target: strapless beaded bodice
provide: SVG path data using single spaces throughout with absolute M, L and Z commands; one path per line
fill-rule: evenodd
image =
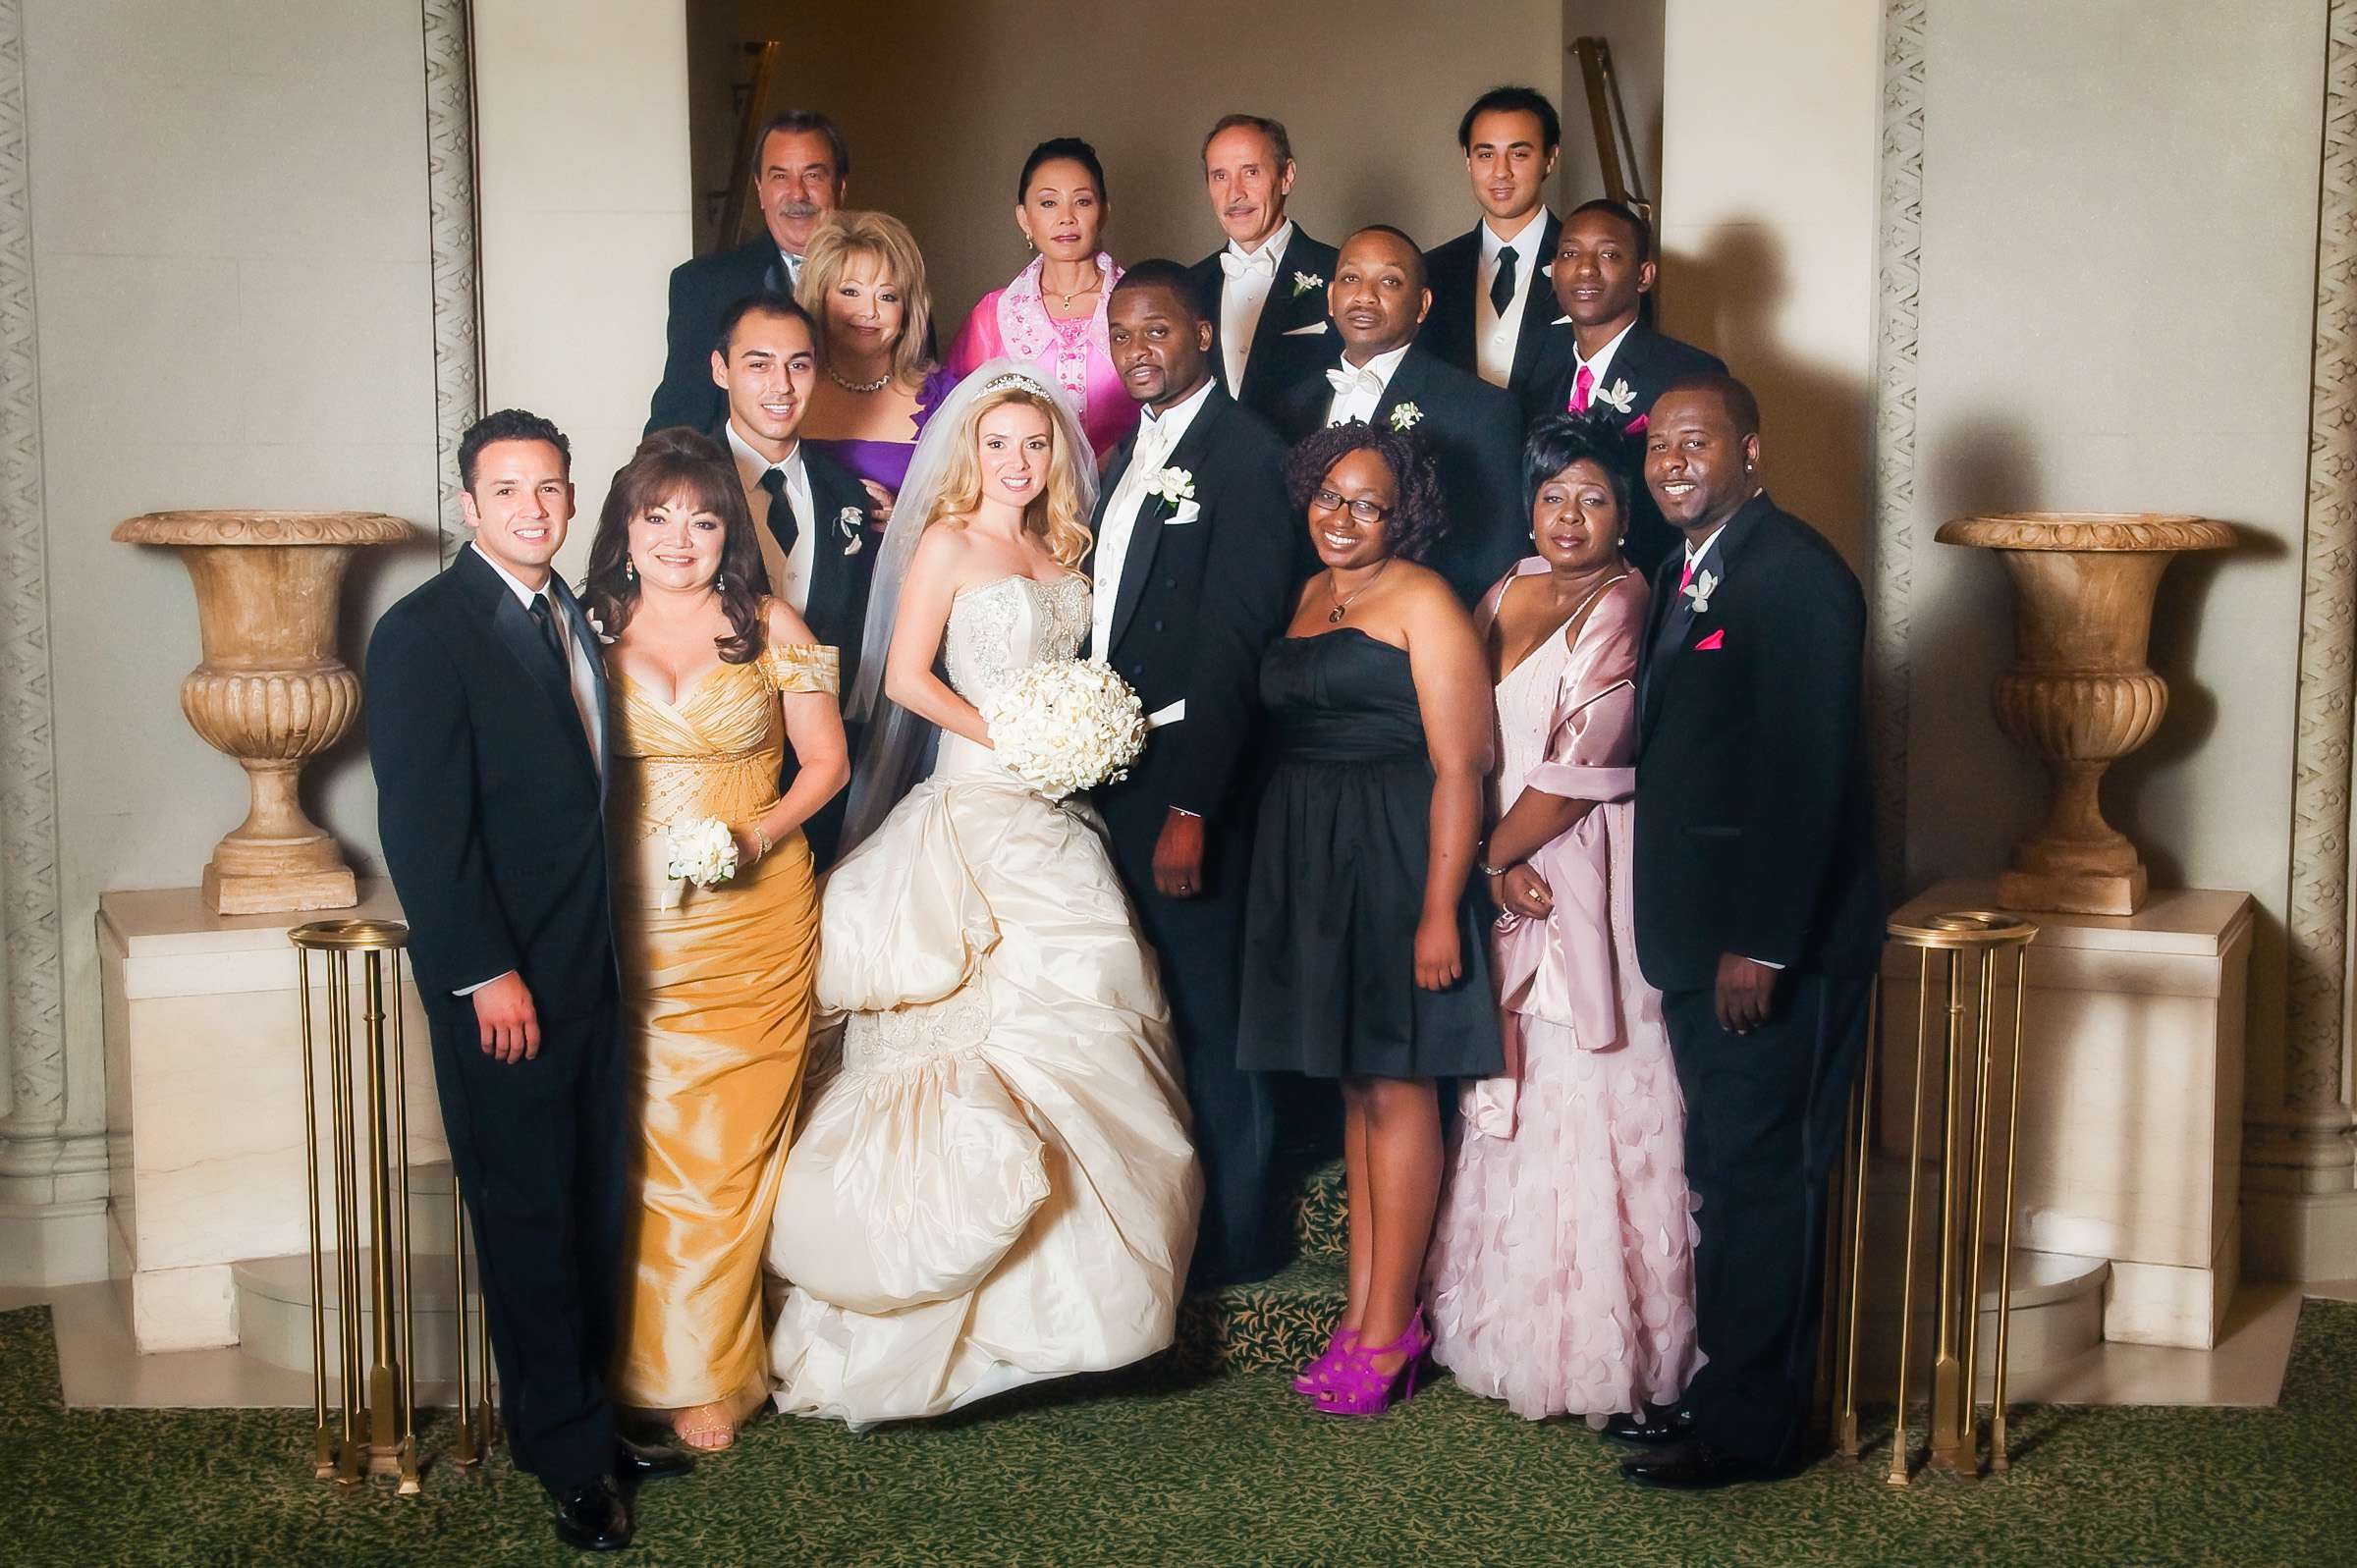
M 944 656 L 950 683 L 961 697 L 979 707 L 993 695 L 1011 673 L 1033 664 L 1076 657 L 1090 630 L 1092 602 L 1088 578 L 1076 572 L 1048 581 L 1014 574 L 982 587 L 965 590 L 955 599 L 946 628 Z
M 1075 658 L 1091 629 L 1092 596 L 1088 578 L 1078 572 L 1046 581 L 1014 574 L 957 595 L 945 629 L 943 659 L 950 685 L 968 702 L 983 708 L 1013 673 L 1037 663 Z M 938 778 L 999 772 L 993 751 L 954 732 L 943 731 L 932 774 Z

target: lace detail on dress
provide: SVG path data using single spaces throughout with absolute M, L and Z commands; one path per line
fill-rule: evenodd
M 760 668 L 776 691 L 783 693 L 823 693 L 832 695 L 840 692 L 841 654 L 836 647 L 814 644 L 787 644 L 766 647 L 760 657 Z
M 842 1069 L 846 1076 L 865 1075 L 916 1067 L 940 1057 L 977 1048 L 987 1041 L 989 1016 L 981 986 L 969 984 L 949 998 L 930 1003 L 916 1003 L 880 1012 L 854 1012 L 847 1019 Z
M 995 693 L 1011 672 L 1036 663 L 1075 658 L 1090 629 L 1091 598 L 1087 577 L 1075 572 L 1045 582 L 1017 574 L 962 593 L 954 601 L 946 631 L 944 657 L 950 684 L 961 697 L 979 707 Z

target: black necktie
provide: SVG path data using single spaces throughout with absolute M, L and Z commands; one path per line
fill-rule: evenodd
M 535 594 L 530 603 L 529 611 L 560 670 L 565 671 L 570 681 L 569 660 L 555 621 L 553 610 L 546 594 Z
M 1497 314 L 1504 316 L 1514 296 L 1517 256 L 1512 245 L 1505 245 L 1498 251 L 1497 268 L 1490 291 L 1490 299 Z
M 773 466 L 764 472 L 759 483 L 771 498 L 766 521 L 784 556 L 790 558 L 798 535 L 798 522 L 787 492 L 785 472 L 782 467 Z M 780 592 L 784 592 L 784 584 L 775 585 Z

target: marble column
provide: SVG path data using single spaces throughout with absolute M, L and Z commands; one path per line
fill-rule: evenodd
M 467 537 L 461 512 L 458 450 L 466 428 L 481 415 L 482 375 L 475 162 L 471 105 L 471 9 L 466 0 L 422 0 L 426 81 L 428 187 L 431 243 L 440 508 L 440 559 L 446 566 Z
M 2357 674 L 2357 0 L 2332 0 L 2329 7 L 2309 475 L 2293 776 L 2294 827 L 2288 917 L 2287 1018 L 2279 1094 L 2254 1107 L 2245 1140 L 2247 1249 L 2254 1271 L 2301 1279 L 2357 1276 L 2357 1159 L 2348 1082 L 2348 949 L 2353 674 Z

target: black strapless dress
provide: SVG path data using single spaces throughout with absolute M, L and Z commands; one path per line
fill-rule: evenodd
M 1489 1075 L 1503 1070 L 1503 1054 L 1481 912 L 1471 879 L 1456 911 L 1463 974 L 1446 991 L 1425 991 L 1415 985 L 1413 947 L 1426 884 L 1433 774 L 1406 652 L 1352 628 L 1278 641 L 1264 655 L 1259 684 L 1278 757 L 1260 805 L 1248 895 L 1238 1063 L 1247 1070 L 1286 1070 L 1317 1077 L 1366 1075 L 1401 1078 Z

